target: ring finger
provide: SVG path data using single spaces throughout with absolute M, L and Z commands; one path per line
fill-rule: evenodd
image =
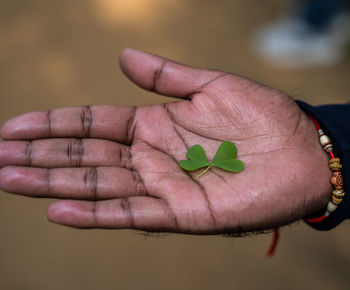
M 51 168 L 66 167 L 85 167 L 108 166 L 121 167 L 131 169 L 130 147 L 112 141 L 96 139 L 84 139 L 70 138 L 68 139 L 58 138 L 56 139 L 42 139 L 30 141 L 6 141 L 0 143 L 0 167 L 11 165 Z

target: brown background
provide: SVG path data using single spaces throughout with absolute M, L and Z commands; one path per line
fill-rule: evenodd
M 0 0 L 0 122 L 23 112 L 83 104 L 107 104 L 130 105 L 159 103 L 170 100 L 143 91 L 132 84 L 124 77 L 118 67 L 118 56 L 123 47 L 134 47 L 165 56 L 191 65 L 215 68 L 237 73 L 278 88 L 312 104 L 349 102 L 350 52 L 342 64 L 335 67 L 300 71 L 284 71 L 262 64 L 251 51 L 249 44 L 251 35 L 257 27 L 278 17 L 285 8 L 288 1 L 274 0 L 222 0 L 218 1 L 200 0 L 97 0 L 63 1 L 33 0 L 29 1 Z M 282 289 L 350 289 L 350 231 L 348 222 L 329 232 L 316 232 L 302 223 L 284 229 L 276 256 L 266 260 L 265 256 L 272 235 L 234 239 L 169 234 L 156 238 L 125 230 L 77 230 L 51 224 L 45 219 L 45 208 L 50 201 L 8 195 L 0 192 L 0 290 L 82 289 Z

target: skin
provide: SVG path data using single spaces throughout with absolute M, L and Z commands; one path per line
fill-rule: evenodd
M 193 68 L 153 55 L 127 48 L 122 53 L 120 59 L 121 68 L 130 79 L 142 88 L 164 95 L 179 98 L 179 101 L 156 105 L 137 107 L 103 106 L 83 106 L 28 113 L 11 119 L 1 127 L 1 137 L 6 141 L 0 142 L 0 188 L 7 192 L 35 197 L 60 198 L 47 208 L 47 217 L 52 222 L 78 228 L 129 228 L 150 231 L 161 231 L 200 234 L 237 233 L 270 229 L 293 222 L 325 207 L 329 198 L 331 172 L 328 167 L 328 159 L 319 143 L 316 129 L 305 113 L 301 111 L 292 98 L 276 90 L 232 74 L 211 70 Z M 188 148 L 199 143 L 205 150 L 210 161 L 213 157 L 219 145 L 224 141 L 234 142 L 238 149 L 238 158 L 244 162 L 245 168 L 241 173 L 230 173 L 217 168 L 212 168 L 198 179 L 194 180 L 201 170 L 188 172 L 181 169 L 177 162 L 185 158 Z

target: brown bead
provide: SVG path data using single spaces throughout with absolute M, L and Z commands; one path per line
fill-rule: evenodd
M 333 190 L 332 192 L 333 196 L 335 196 L 337 198 L 342 198 L 346 195 L 345 194 L 344 190 Z
M 329 166 L 331 170 L 336 171 L 341 169 L 342 167 L 342 165 L 340 163 L 340 159 L 338 158 L 333 158 L 329 160 Z
M 343 184 L 343 180 L 342 173 L 339 171 L 334 171 L 331 178 L 331 183 L 335 188 L 336 189 L 340 190 L 341 189 L 342 189 Z

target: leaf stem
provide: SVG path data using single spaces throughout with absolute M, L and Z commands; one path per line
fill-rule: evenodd
M 208 166 L 208 167 L 197 176 L 195 177 L 195 181 L 196 180 L 210 169 L 211 165 Z

